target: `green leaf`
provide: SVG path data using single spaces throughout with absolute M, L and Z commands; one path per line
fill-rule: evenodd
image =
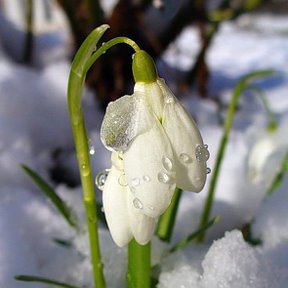
M 17 281 L 32 282 L 34 282 L 48 284 L 59 287 L 70 288 L 81 288 L 78 286 L 76 286 L 65 283 L 42 277 L 27 275 L 18 275 L 14 277 Z
M 85 73 L 85 65 L 91 56 L 97 49 L 97 46 L 96 48 L 98 42 L 105 32 L 109 27 L 109 25 L 105 24 L 103 24 L 92 31 L 85 40 L 77 52 L 74 59 L 71 67 L 71 71 L 80 76 L 80 79 Z
M 168 253 L 172 253 L 178 250 L 182 249 L 190 242 L 198 237 L 199 235 L 207 230 L 221 219 L 220 218 L 219 214 L 209 221 L 206 225 L 189 235 L 185 238 L 178 242 L 178 243 L 168 250 Z
M 21 167 L 27 175 L 31 177 L 31 178 L 34 182 L 47 197 L 49 198 L 56 208 L 68 223 L 68 224 L 76 229 L 78 229 L 77 222 L 75 214 L 71 208 L 67 206 L 65 202 L 59 197 L 51 186 L 42 178 L 34 171 L 23 164 L 20 164 Z

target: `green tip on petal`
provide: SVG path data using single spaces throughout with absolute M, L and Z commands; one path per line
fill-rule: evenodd
M 138 50 L 134 55 L 132 66 L 133 74 L 136 83 L 137 82 L 141 82 L 148 83 L 155 82 L 157 78 L 157 70 L 154 62 L 152 58 L 148 53 L 143 50 Z

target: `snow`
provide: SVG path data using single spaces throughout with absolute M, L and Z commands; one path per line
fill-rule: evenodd
M 76 179 L 78 175 L 67 108 L 66 91 L 69 66 L 65 53 L 48 59 L 44 55 L 47 50 L 39 48 L 38 53 L 42 68 L 30 68 L 16 64 L 6 56 L 5 49 L 0 47 L 0 227 L 0 286 L 9 288 L 28 287 L 48 287 L 44 285 L 24 284 L 13 279 L 14 275 L 21 274 L 37 275 L 77 284 L 91 286 L 89 251 L 84 223 L 85 219 L 81 198 L 81 187 L 70 188 L 63 183 L 53 183 L 49 171 L 57 163 Z M 161 263 L 159 288 L 181 287 L 214 288 L 263 288 L 267 287 L 286 288 L 288 275 L 288 224 L 287 194 L 288 176 L 283 183 L 271 196 L 267 197 L 264 183 L 250 183 L 247 175 L 248 159 L 252 148 L 265 132 L 267 118 L 261 101 L 251 93 L 246 93 L 240 100 L 219 178 L 212 214 L 221 216 L 220 221 L 209 229 L 205 243 L 200 245 L 190 244 L 183 250 L 166 256 L 168 246 L 153 238 L 153 264 Z M 222 99 L 221 105 L 210 99 L 198 99 L 192 90 L 182 99 L 183 103 L 197 120 L 204 139 L 209 146 L 211 157 L 208 164 L 213 169 L 218 147 L 223 131 L 222 125 L 227 106 L 231 97 L 231 90 L 241 76 L 256 69 L 272 68 L 279 71 L 273 78 L 256 83 L 264 89 L 272 110 L 280 124 L 281 142 L 287 151 L 288 142 L 287 135 L 288 112 L 287 83 L 288 38 L 282 36 L 288 31 L 288 21 L 282 17 L 263 15 L 252 18 L 246 15 L 234 23 L 228 22 L 223 25 L 215 38 L 209 51 L 208 60 L 212 78 L 209 84 L 214 98 Z M 57 191 L 76 212 L 83 229 L 78 237 L 20 168 L 19 163 L 27 164 L 55 186 Z M 126 249 L 119 249 L 114 244 L 109 233 L 101 222 L 99 232 L 104 264 L 109 287 L 125 287 Z M 176 242 L 197 229 L 202 208 L 212 176 L 208 176 L 208 182 L 201 194 L 183 193 L 172 243 Z M 91 157 L 94 175 L 110 166 L 110 155 L 100 143 L 99 130 L 103 114 L 94 102 L 90 91 L 85 90 L 84 106 L 90 140 L 97 152 Z M 188 27 L 164 54 L 163 59 L 170 65 L 182 70 L 189 69 L 199 48 L 197 34 L 193 27 Z M 263 245 L 253 246 L 244 241 L 240 228 L 251 221 L 252 238 L 261 239 Z M 62 246 L 54 242 L 55 238 L 71 241 L 72 247 Z M 274 157 L 268 160 L 269 169 L 262 173 L 271 173 L 275 170 Z M 8 44 L 19 50 L 19 44 Z M 61 152 L 55 159 L 55 150 Z M 102 196 L 97 190 L 97 199 Z
M 230 232 L 226 232 L 224 237 L 214 242 L 210 247 L 203 260 L 203 253 L 199 255 L 195 254 L 189 261 L 185 256 L 177 262 L 171 270 L 166 271 L 161 274 L 158 288 L 168 288 L 176 287 L 187 288 L 191 287 L 212 288 L 237 288 L 248 287 L 258 288 L 281 287 L 285 287 L 287 279 L 287 259 L 286 262 L 286 267 L 283 265 L 275 265 L 274 261 L 277 260 L 275 253 L 269 254 L 262 250 L 254 249 L 243 240 L 242 233 L 236 229 Z M 191 259 L 201 264 L 201 267 L 196 267 L 190 264 Z M 285 261 L 283 256 L 282 261 Z

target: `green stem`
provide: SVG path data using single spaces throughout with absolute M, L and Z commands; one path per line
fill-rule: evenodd
M 97 217 L 97 213 L 94 190 L 94 186 L 92 177 L 87 136 L 85 125 L 84 117 L 81 104 L 82 100 L 83 88 L 87 72 L 93 64 L 106 50 L 119 43 L 127 43 L 135 49 L 140 49 L 135 42 L 125 37 L 119 37 L 111 40 L 103 45 L 96 51 L 96 45 L 104 33 L 109 27 L 108 25 L 102 25 L 91 32 L 79 49 L 75 57 L 71 66 L 71 70 L 69 75 L 68 88 L 68 106 L 75 145 L 83 193 L 90 244 L 91 258 L 94 281 L 94 287 L 101 288 L 106 287 L 103 271 L 103 265 L 101 261 L 101 257 L 98 233 Z
M 165 212 L 160 218 L 158 223 L 157 230 L 156 234 L 162 241 L 169 242 L 172 236 L 178 208 L 180 200 L 182 194 L 182 190 L 176 187 L 171 203 L 168 208 Z
M 84 80 L 85 76 L 80 76 L 74 73 L 70 73 L 68 88 L 68 96 L 69 108 L 75 145 L 82 186 L 86 214 L 87 226 L 89 235 L 92 267 L 94 280 L 94 287 L 101 288 L 106 287 L 105 280 L 102 267 L 101 256 L 99 245 L 96 210 L 96 204 L 95 200 L 93 179 L 92 178 L 90 161 L 88 149 L 88 141 L 85 128 L 84 117 L 82 111 L 80 97 L 81 99 Z
M 151 288 L 151 277 L 150 279 L 151 273 L 151 246 L 150 242 L 145 245 L 140 245 L 133 239 L 128 246 L 128 268 L 126 280 L 127 280 L 127 288 Z
M 226 147 L 233 122 L 236 109 L 239 98 L 244 90 L 245 90 L 251 81 L 263 78 L 264 77 L 272 76 L 275 73 L 271 70 L 265 70 L 263 71 L 259 71 L 248 74 L 240 80 L 234 89 L 231 101 L 228 110 L 224 125 L 224 130 L 223 135 L 221 139 L 220 145 L 217 153 L 215 166 L 212 173 L 211 180 L 208 193 L 203 210 L 200 220 L 200 229 L 206 226 L 210 217 L 211 212 L 217 183 L 220 171 L 221 165 L 223 161 Z M 203 242 L 205 238 L 205 229 L 197 238 L 197 242 Z
M 93 264 L 92 266 L 94 278 L 94 287 L 101 288 L 102 288 L 106 287 L 105 280 L 103 272 L 103 265 L 101 261 L 101 257 L 98 237 L 97 220 L 97 213 L 96 204 L 95 200 L 90 199 L 92 200 L 84 200 L 85 209 L 86 213 L 86 221 L 88 230 L 90 246 L 91 260 Z
M 97 49 L 91 56 L 89 60 L 87 62 L 85 66 L 85 73 L 84 71 L 85 75 L 87 72 L 99 57 L 103 54 L 109 49 L 114 46 L 118 44 L 126 44 L 132 47 L 135 51 L 135 52 L 140 50 L 139 46 L 132 40 L 130 38 L 124 37 L 117 37 L 107 42 L 102 44 L 102 46 Z

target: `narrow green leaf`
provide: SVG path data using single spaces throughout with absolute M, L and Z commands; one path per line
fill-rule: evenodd
M 78 286 L 76 286 L 65 283 L 42 277 L 35 276 L 29 275 L 16 275 L 14 278 L 18 281 L 30 282 L 34 282 L 48 284 L 59 287 L 70 288 L 81 288 Z
M 21 167 L 27 175 L 31 177 L 31 178 L 34 182 L 40 189 L 51 201 L 60 213 L 68 223 L 71 226 L 77 229 L 77 222 L 75 214 L 71 208 L 67 206 L 65 202 L 59 197 L 51 186 L 42 178 L 34 171 L 25 165 L 21 163 Z
M 91 56 L 97 49 L 97 46 L 96 48 L 98 42 L 105 32 L 109 27 L 109 25 L 105 24 L 103 24 L 92 31 L 87 37 L 84 42 L 79 49 L 76 54 L 71 67 L 71 71 L 72 71 L 81 77 L 83 76 L 85 69 L 84 67 L 87 61 Z
M 191 234 L 185 238 L 179 241 L 179 242 L 167 251 L 170 253 L 172 253 L 178 250 L 182 249 L 190 242 L 199 236 L 199 235 L 207 230 L 216 223 L 220 220 L 220 216 L 218 215 L 213 218 L 204 226 Z
M 263 79 L 266 77 L 270 77 L 275 74 L 275 70 L 263 70 L 250 73 L 241 78 L 235 87 L 233 91 L 232 99 L 231 99 L 225 120 L 224 125 L 224 129 L 223 133 L 217 153 L 216 160 L 211 177 L 209 189 L 204 205 L 204 206 L 200 220 L 199 227 L 205 227 L 209 220 L 212 209 L 214 198 L 216 188 L 219 176 L 227 145 L 234 118 L 235 113 L 237 108 L 238 101 L 244 90 L 248 88 L 252 81 Z M 205 237 L 205 230 L 199 234 L 197 238 L 198 242 L 203 242 Z

